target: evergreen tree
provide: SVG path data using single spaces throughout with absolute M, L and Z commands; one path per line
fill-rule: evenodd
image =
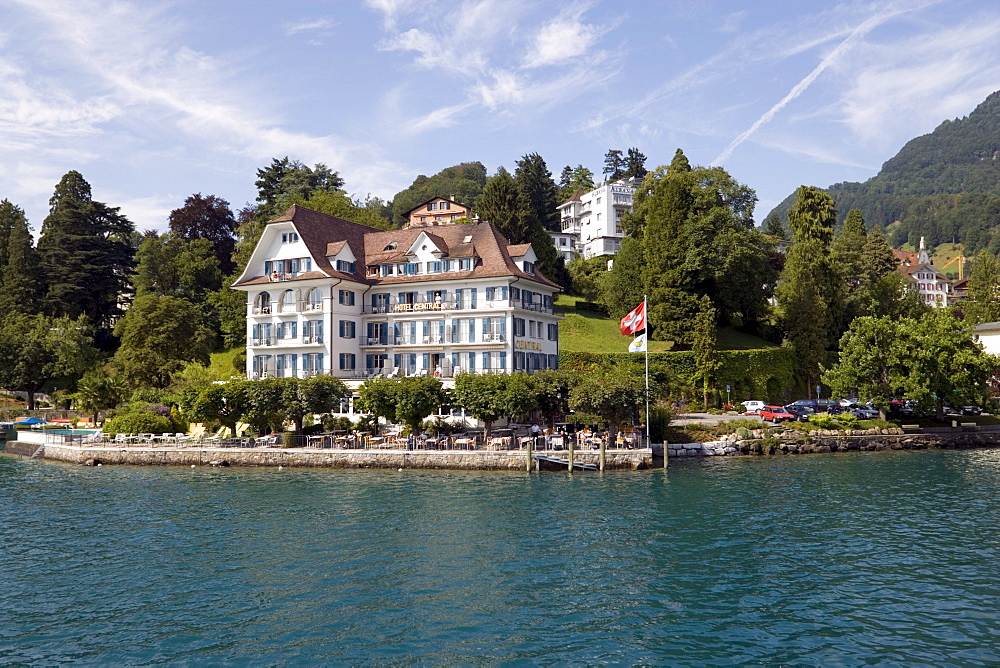
M 275 158 L 267 167 L 258 169 L 255 184 L 258 189 L 257 200 L 260 204 L 256 213 L 257 219 L 264 222 L 282 213 L 290 204 L 290 200 L 295 197 L 307 198 L 315 192 L 320 191 L 338 192 L 343 188 L 344 181 L 337 172 L 330 170 L 326 165 L 319 163 L 310 168 L 297 160 L 291 160 L 286 156 L 280 160 Z
M 773 237 L 780 240 L 786 240 L 788 236 L 787 232 L 781 221 L 779 214 L 775 211 L 771 211 L 762 223 L 762 233 Z
M 639 151 L 638 148 L 628 148 L 625 160 L 625 166 L 623 178 L 633 177 L 637 180 L 642 180 L 648 172 L 645 166 L 646 156 Z
M 838 283 L 830 251 L 831 227 L 837 215 L 831 198 L 817 188 L 803 186 L 798 189 L 798 197 L 789 214 L 789 221 L 793 234 L 793 243 L 787 254 L 787 259 L 778 288 L 778 299 L 784 313 L 784 325 L 789 345 L 795 350 L 801 374 L 810 388 L 818 377 L 820 365 L 825 361 L 825 351 L 839 338 L 838 321 L 842 314 Z
M 581 164 L 571 169 L 568 165 L 564 170 L 563 175 L 560 181 L 559 194 L 559 203 L 567 201 L 576 191 L 581 190 L 589 191 L 595 189 L 594 177 L 593 172 Z M 568 174 L 565 170 L 570 170 Z
M 32 238 L 26 218 L 19 208 L 13 207 L 19 215 L 11 216 L 11 226 L 6 245 L 7 254 L 0 275 L 0 284 L 2 288 L 0 295 L 0 313 L 5 314 L 16 312 L 27 314 L 41 313 L 40 294 L 40 286 L 37 253 L 32 244 Z
M 973 267 L 973 271 L 968 281 L 968 296 L 962 307 L 966 321 L 973 325 L 990 322 L 1000 321 L 1000 262 L 990 251 L 984 250 L 977 254 Z
M 527 214 L 521 208 L 525 204 L 519 193 L 516 182 L 509 172 L 501 166 L 493 177 L 488 178 L 482 194 L 477 201 L 475 208 L 481 218 L 493 224 L 500 233 L 512 243 L 523 243 L 528 241 L 527 228 Z
M 627 235 L 622 241 L 618 253 L 614 256 L 611 270 L 601 274 L 597 279 L 597 283 L 601 301 L 612 318 L 619 319 L 641 303 L 645 294 L 645 257 L 642 240 Z
M 3 267 L 3 264 L 7 261 L 8 253 L 8 245 L 11 232 L 25 217 L 23 210 L 5 198 L 0 203 L 0 271 Z
M 169 216 L 169 229 L 180 238 L 190 241 L 197 239 L 205 239 L 211 242 L 214 253 L 218 260 L 220 270 L 225 274 L 232 272 L 235 267 L 232 256 L 235 249 L 235 236 L 237 224 L 228 201 L 213 195 L 203 197 L 199 192 L 185 199 L 184 206 L 172 211 Z
M 79 172 L 71 171 L 62 178 L 50 200 L 50 212 L 44 221 L 38 247 L 41 271 L 47 286 L 45 301 L 47 311 L 52 315 L 74 317 L 87 314 L 99 327 L 108 327 L 121 313 L 119 299 L 127 290 L 132 266 L 134 225 L 119 213 L 119 209 L 93 200 L 90 187 Z
M 557 210 L 558 202 L 556 186 L 547 167 L 545 162 L 539 154 L 532 153 L 524 156 L 518 161 L 514 176 L 519 192 L 523 195 L 526 211 L 532 224 L 536 223 L 546 230 L 560 231 L 559 215 Z
M 899 263 L 892 250 L 881 231 L 877 228 L 873 228 L 868 234 L 861 255 L 861 265 L 865 284 L 872 285 L 883 277 L 894 273 Z
M 709 402 L 708 398 L 710 383 L 721 365 L 717 348 L 716 313 L 708 296 L 701 296 L 699 312 L 692 325 L 693 333 L 693 340 L 692 349 L 695 360 L 695 386 L 700 381 L 702 386 L 704 406 L 707 410 Z
M 185 240 L 169 233 L 144 237 L 136 253 L 136 273 L 133 281 L 136 296 L 147 295 L 179 297 L 199 306 L 203 305 L 208 295 L 222 288 L 222 275 L 210 241 L 206 239 Z
M 617 149 L 610 149 L 605 156 L 605 165 L 603 173 L 607 181 L 613 181 L 621 179 L 625 170 L 626 163 L 621 150 Z

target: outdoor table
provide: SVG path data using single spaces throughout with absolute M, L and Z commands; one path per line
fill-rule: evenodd
M 457 447 L 465 446 L 469 446 L 469 449 L 472 449 L 472 445 L 475 443 L 475 439 L 467 438 L 457 438 L 453 441 Z

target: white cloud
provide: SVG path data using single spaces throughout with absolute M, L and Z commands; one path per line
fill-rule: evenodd
M 723 18 L 723 22 L 719 29 L 720 32 L 727 33 L 734 33 L 738 31 L 743 21 L 746 17 L 748 13 L 747 11 L 737 11 L 728 15 Z
M 560 64 L 587 55 L 600 35 L 599 31 L 593 26 L 588 25 L 575 18 L 557 18 L 542 27 L 537 34 L 525 60 L 525 67 L 532 68 Z
M 328 34 L 335 24 L 330 18 L 322 18 L 287 24 L 285 26 L 285 33 L 290 36 L 304 32 L 318 32 L 322 34 Z

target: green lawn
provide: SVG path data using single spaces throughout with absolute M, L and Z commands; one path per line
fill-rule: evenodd
M 631 339 L 620 334 L 618 321 L 599 313 L 575 310 L 575 304 L 583 300 L 578 297 L 561 294 L 556 297 L 555 312 L 565 318 L 560 325 L 560 349 L 575 352 L 612 353 L 626 352 Z M 718 345 L 720 349 L 729 350 L 773 347 L 773 344 L 761 338 L 721 327 L 718 331 Z M 651 341 L 650 352 L 661 352 L 670 350 L 671 342 Z

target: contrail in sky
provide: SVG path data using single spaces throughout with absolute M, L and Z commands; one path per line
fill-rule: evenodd
M 862 37 L 880 24 L 908 10 L 897 10 L 872 16 L 857 27 L 807 75 L 793 87 L 789 93 L 761 116 L 746 130 L 738 136 L 711 162 L 712 166 L 718 165 L 730 157 L 734 150 L 771 119 L 790 102 L 794 100 L 810 86 L 828 67 L 836 62 L 858 38 Z

